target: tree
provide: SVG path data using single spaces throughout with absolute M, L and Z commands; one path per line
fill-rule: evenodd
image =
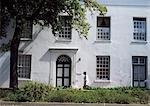
M 48 0 L 2 0 L 1 3 L 1 17 L 2 31 L 2 35 L 1 33 L 0 38 L 6 37 L 6 31 L 5 29 L 8 24 L 10 18 L 15 20 L 15 29 L 12 40 L 11 39 L 10 46 L 10 50 L 11 54 L 10 59 L 10 88 L 14 89 L 18 87 L 17 65 L 18 53 L 18 49 L 20 41 L 21 33 L 24 28 L 25 27 L 23 27 L 26 21 L 29 20 L 33 22 L 33 24 L 38 24 L 42 26 L 47 26 L 52 28 L 52 31 L 54 35 L 56 31 L 60 30 L 61 26 L 61 24 L 58 18 L 60 13 L 66 13 L 70 16 L 72 16 L 72 21 L 70 22 L 73 28 L 74 28 L 78 31 L 80 35 L 82 35 L 86 37 L 90 28 L 90 26 L 86 20 L 86 10 L 89 9 L 92 13 L 93 9 L 95 11 L 99 11 L 101 15 L 102 14 L 105 14 L 107 11 L 106 7 L 97 3 L 96 0 Z

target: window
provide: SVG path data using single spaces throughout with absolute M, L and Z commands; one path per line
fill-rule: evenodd
M 96 56 L 96 60 L 97 66 L 96 71 L 97 75 L 97 79 L 105 80 L 109 80 L 110 78 L 110 57 L 108 56 Z
M 30 21 L 26 21 L 26 22 L 23 26 L 23 30 L 21 36 L 21 40 L 28 40 L 32 39 L 32 22 Z
M 59 30 L 59 35 L 58 36 L 59 40 L 71 40 L 71 35 L 72 31 L 71 24 L 72 17 L 70 16 L 60 16 L 60 20 L 62 25 L 62 28 L 60 32 Z
M 110 17 L 97 17 L 97 40 L 110 40 Z
M 30 79 L 31 67 L 31 55 L 19 55 L 18 58 L 18 76 L 19 78 L 23 78 Z
M 146 18 L 133 18 L 134 28 L 133 36 L 134 40 L 145 41 L 146 41 Z
M 146 72 L 147 68 L 146 70 L 147 61 L 147 57 L 143 56 L 134 56 L 132 57 L 133 71 L 133 86 L 136 87 L 143 87 L 147 86 L 145 84 L 146 76 Z

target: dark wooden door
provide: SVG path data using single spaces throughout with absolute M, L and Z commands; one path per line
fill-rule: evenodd
M 71 86 L 71 61 L 70 57 L 69 57 L 65 55 L 62 55 L 58 57 L 56 64 L 56 86 L 60 86 L 69 87 Z

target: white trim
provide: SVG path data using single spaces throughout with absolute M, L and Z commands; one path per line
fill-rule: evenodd
M 70 39 L 66 39 L 56 38 L 56 42 L 71 42 L 72 40 L 73 39 L 68 40 Z
M 30 38 L 20 38 L 21 41 L 32 41 L 32 39 Z
M 94 80 L 94 83 L 111 83 L 113 81 L 109 80 Z
M 66 55 L 70 57 L 72 62 L 71 71 L 71 85 L 72 87 L 76 86 L 76 52 L 79 50 L 76 48 L 63 48 L 65 49 L 61 48 L 51 48 L 49 49 L 50 51 L 50 64 L 49 79 L 49 84 L 55 87 L 56 85 L 56 64 L 57 58 L 61 55 Z
M 135 40 L 133 41 L 131 41 L 131 43 L 136 44 L 147 44 L 149 42 L 145 41 Z
M 95 43 L 111 43 L 111 40 L 96 40 Z
M 18 80 L 21 81 L 32 81 L 32 79 L 23 78 L 19 78 L 18 76 Z

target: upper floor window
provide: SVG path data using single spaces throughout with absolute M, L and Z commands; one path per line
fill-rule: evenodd
M 60 20 L 62 25 L 62 28 L 59 32 L 58 36 L 58 40 L 65 40 L 66 41 L 67 40 L 71 40 L 72 36 L 72 30 L 71 23 L 72 17 L 70 16 L 60 16 Z
M 97 40 L 110 40 L 110 17 L 97 17 Z
M 105 80 L 109 80 L 110 78 L 110 57 L 108 56 L 96 56 L 96 62 L 97 64 L 96 71 L 97 75 L 96 73 L 97 76 L 97 79 Z
M 133 18 L 134 27 L 133 38 L 135 40 L 142 41 L 146 41 L 146 18 Z
M 23 78 L 30 79 L 31 69 L 31 55 L 18 55 L 18 76 L 19 78 Z
M 24 23 L 22 32 L 21 36 L 21 40 L 31 40 L 32 38 L 32 21 L 28 21 L 30 20 L 27 21 Z

